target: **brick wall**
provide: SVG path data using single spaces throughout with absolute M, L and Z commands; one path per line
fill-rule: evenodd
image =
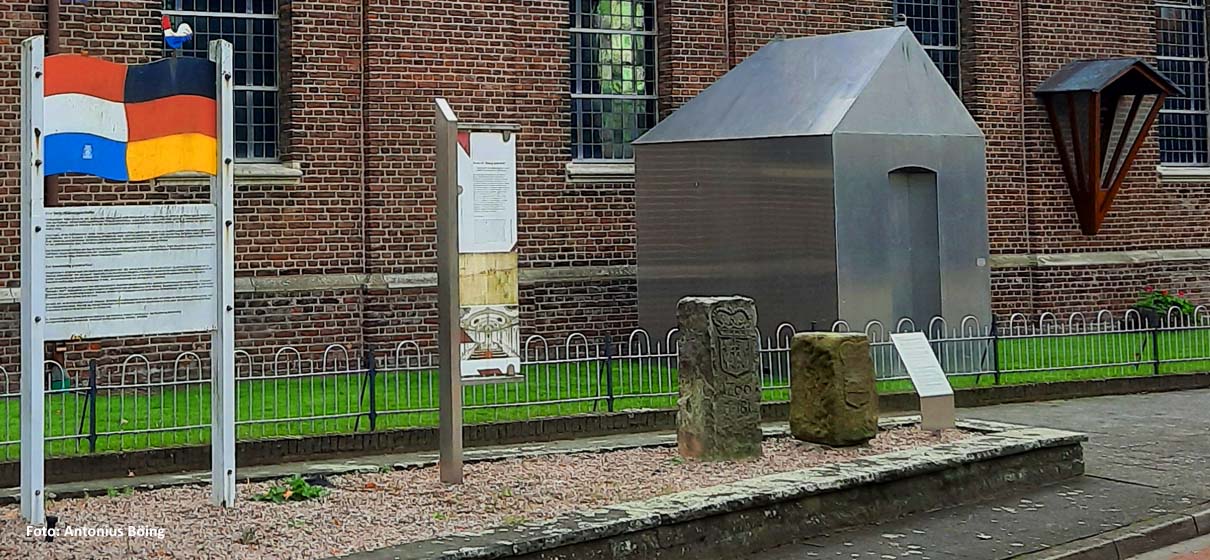
M 1010 255 L 1206 248 L 1210 231 L 1197 225 L 1206 221 L 1206 185 L 1162 184 L 1157 176 L 1158 148 L 1153 137 L 1145 144 L 1102 229 L 1096 236 L 1084 236 L 1079 229 L 1044 109 L 1032 94 L 1039 84 L 1065 64 L 1073 60 L 1135 55 L 1153 61 L 1155 48 L 1154 4 L 1130 1 L 1081 1 L 1077 10 L 1067 1 L 963 0 L 962 6 L 963 52 L 963 100 L 986 134 L 988 145 L 988 212 L 992 255 Z M 996 313 L 1057 311 L 1068 312 L 1106 308 L 1121 310 L 1130 305 L 1145 285 L 1187 290 L 1199 304 L 1206 278 L 1195 273 L 1207 263 L 1194 261 L 1071 267 L 1007 267 L 992 271 L 993 307 Z
M 321 353 L 327 342 L 384 348 L 407 338 L 431 347 L 436 326 L 435 289 L 417 280 L 435 272 L 435 213 L 432 99 L 446 96 L 464 121 L 517 123 L 521 128 L 518 145 L 521 268 L 531 271 L 592 267 L 621 268 L 635 265 L 634 184 L 569 182 L 569 70 L 567 2 L 555 0 L 281 0 L 282 159 L 302 170 L 302 181 L 241 183 L 237 189 L 239 276 L 257 278 L 326 275 L 391 275 L 406 278 L 395 287 L 346 285 L 309 291 L 240 293 L 238 311 L 240 346 L 262 353 L 286 344 Z M 1148 143 L 1099 236 L 1080 235 L 1044 115 L 1031 92 L 1063 63 L 1082 57 L 1154 54 L 1154 23 L 1151 3 L 1128 0 L 1046 0 L 962 0 L 963 99 L 988 136 L 989 227 L 993 255 L 1210 247 L 1210 228 L 1205 227 L 1210 185 L 1159 183 L 1155 141 Z M 660 113 L 667 115 L 772 39 L 873 28 L 891 24 L 891 1 L 827 0 L 657 0 Z M 1025 267 L 997 269 L 992 276 L 996 312 L 1122 308 L 1144 284 L 1188 289 L 1198 298 L 1207 287 L 1203 261 L 1086 267 Z M 636 324 L 637 286 L 624 276 L 595 279 L 573 275 L 574 279 L 523 282 L 521 298 L 526 334 L 624 333 Z M 43 29 L 45 15 L 41 0 L 9 0 L 0 5 L 0 200 L 5 218 L 0 228 L 0 277 L 11 289 L 18 280 L 18 43 Z M 144 63 L 160 55 L 158 0 L 95 0 L 63 7 L 65 48 L 130 63 Z M 121 185 L 74 178 L 64 181 L 65 204 L 161 202 L 203 199 L 205 186 L 174 183 Z M 68 344 L 71 364 L 96 355 L 113 361 L 120 349 L 157 355 L 186 350 L 205 351 L 206 344 L 193 336 Z M 0 305 L 0 365 L 12 369 L 16 360 L 16 305 Z

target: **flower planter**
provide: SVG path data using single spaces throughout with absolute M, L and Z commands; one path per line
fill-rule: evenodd
M 1131 308 L 1138 313 L 1142 323 L 1141 325 L 1127 325 L 1128 328 L 1136 328 L 1140 327 L 1151 328 L 1163 328 L 1166 323 L 1166 314 L 1162 314 L 1151 308 L 1135 306 Z

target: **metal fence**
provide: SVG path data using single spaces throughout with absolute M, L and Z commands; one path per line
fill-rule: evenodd
M 1145 318 L 1137 312 L 1057 315 L 1047 313 L 1033 320 L 1017 313 L 987 325 L 970 316 L 953 323 L 937 317 L 923 329 L 955 387 L 1210 371 L 1210 311 L 1200 306 L 1189 315 L 1172 310 L 1166 316 Z M 240 439 L 374 431 L 436 424 L 438 380 L 435 356 L 409 340 L 387 349 L 358 352 L 335 344 L 311 355 L 289 346 L 268 355 L 237 351 L 237 431 Z M 208 361 L 195 352 L 184 352 L 168 363 L 156 363 L 142 354 L 102 367 L 90 362 L 72 377 L 63 364 L 47 362 L 47 453 L 53 456 L 198 444 L 208 441 L 210 405 Z M 677 331 L 657 337 L 639 329 L 622 338 L 571 335 L 556 341 L 533 335 L 522 343 L 524 382 L 464 387 L 465 421 L 471 423 L 631 409 L 673 407 L 677 390 Z M 911 390 L 890 340 L 891 333 L 919 330 L 907 318 L 891 326 L 874 321 L 856 329 L 840 320 L 830 330 L 866 332 L 881 392 Z M 773 333 L 760 335 L 762 399 L 773 401 L 789 398 L 789 346 L 796 329 L 785 323 Z M 0 368 L 4 381 L 0 410 L 6 417 L 0 432 L 0 453 L 4 459 L 17 458 L 19 435 L 19 393 L 16 376 Z

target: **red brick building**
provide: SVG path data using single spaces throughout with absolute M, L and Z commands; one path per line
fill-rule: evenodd
M 193 50 L 219 35 L 236 43 L 240 166 L 237 175 L 239 340 L 243 347 L 387 344 L 410 338 L 428 344 L 436 327 L 433 97 L 445 96 L 465 121 L 518 123 L 521 296 L 526 330 L 547 335 L 627 331 L 637 324 L 633 169 L 626 143 L 772 39 L 890 26 L 900 11 L 941 65 L 987 136 L 989 213 L 994 308 L 998 312 L 1124 308 L 1145 285 L 1189 291 L 1197 303 L 1210 303 L 1210 164 L 1207 146 L 1206 31 L 1202 0 L 62 0 L 62 49 L 137 64 L 162 56 L 161 16 L 193 25 Z M 1098 235 L 1081 235 L 1045 116 L 1033 90 L 1063 64 L 1078 58 L 1143 56 L 1187 90 L 1185 97 L 1171 101 Z M 17 350 L 19 42 L 46 29 L 45 0 L 5 0 L 0 6 L 0 194 L 5 216 L 0 275 L 8 288 L 0 310 L 1 362 L 11 367 Z M 143 184 L 106 184 L 74 177 L 61 182 L 64 205 L 196 199 L 207 196 L 203 178 L 184 176 Z M 169 352 L 193 346 L 193 336 L 128 342 Z

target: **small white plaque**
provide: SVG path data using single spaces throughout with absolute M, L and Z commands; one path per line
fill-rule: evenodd
M 211 203 L 180 205 L 74 207 L 46 208 L 46 340 L 61 340 L 215 330 L 216 326 L 215 208 Z
M 925 335 L 919 332 L 892 334 L 892 341 L 904 365 L 921 400 L 922 428 L 928 430 L 953 429 L 955 420 L 952 388 Z

